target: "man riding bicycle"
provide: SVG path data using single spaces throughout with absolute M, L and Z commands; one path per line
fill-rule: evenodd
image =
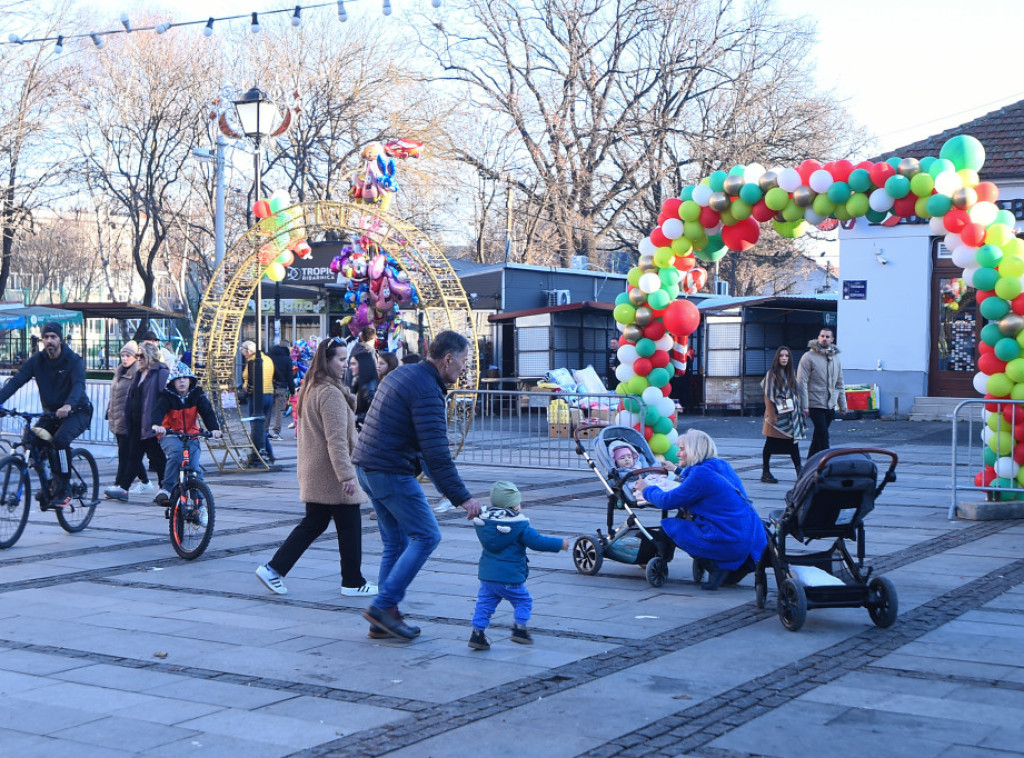
M 16 374 L 0 388 L 0 406 L 31 379 L 35 379 L 43 411 L 55 415 L 39 419 L 36 426 L 45 430 L 51 436 L 49 452 L 54 488 L 51 502 L 45 503 L 45 495 L 39 493 L 42 507 L 70 507 L 71 499 L 68 492 L 69 474 L 69 452 L 72 441 L 90 426 L 93 408 L 86 392 L 84 360 L 62 342 L 62 326 L 57 322 L 46 322 L 42 328 L 42 349 L 30 357 Z

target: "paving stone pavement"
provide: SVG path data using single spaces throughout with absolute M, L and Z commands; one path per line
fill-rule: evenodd
M 867 562 L 892 580 L 899 594 L 900 617 L 890 629 L 875 628 L 864 609 L 815 609 L 797 634 L 784 630 L 775 612 L 773 582 L 765 610 L 754 607 L 752 580 L 709 594 L 692 583 L 689 557 L 677 552 L 663 587 L 649 587 L 640 568 L 607 560 L 596 577 L 579 575 L 567 554 L 532 554 L 529 586 L 534 597 L 533 647 L 510 643 L 511 612 L 502 605 L 488 633 L 493 647 L 484 653 L 467 648 L 480 545 L 460 510 L 438 514 L 444 539 L 411 588 L 402 610 L 424 633 L 413 644 L 369 640 L 360 614 L 367 600 L 341 596 L 336 542 L 331 530 L 315 543 L 286 579 L 289 595 L 270 595 L 253 575 L 300 518 L 293 440 L 278 444 L 280 471 L 247 475 L 208 474 L 217 503 L 216 534 L 205 556 L 193 562 L 179 560 L 169 544 L 163 511 L 136 495 L 127 503 L 103 501 L 90 528 L 73 536 L 62 531 L 50 513 L 33 512 L 20 542 L 0 557 L 0 756 L 331 756 L 466 757 L 489 753 L 531 756 L 864 756 L 1024 756 L 1024 521 L 949 522 L 949 425 L 874 421 L 834 426 L 833 442 L 887 447 L 900 454 L 899 479 L 882 494 L 867 521 Z M 512 479 L 520 487 L 531 523 L 543 532 L 573 538 L 605 527 L 602 484 L 587 472 L 470 465 L 460 467 L 473 494 L 484 499 L 494 479 Z M 736 466 L 762 514 L 779 507 L 795 475 L 777 465 L 778 485 L 760 483 L 760 420 L 734 417 L 683 419 L 714 434 L 722 454 Z M 364 574 L 374 578 L 381 550 L 375 522 L 364 518 Z M 95 447 L 104 485 L 114 475 L 110 449 Z M 644 523 L 656 523 L 658 514 L 641 510 Z

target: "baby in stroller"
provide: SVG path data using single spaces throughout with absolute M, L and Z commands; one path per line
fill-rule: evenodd
M 648 464 L 635 448 L 623 440 L 615 439 L 608 444 L 608 449 L 616 472 L 620 477 L 624 477 L 631 472 L 647 467 Z M 672 479 L 667 475 L 649 473 L 644 477 L 648 483 L 667 491 L 673 489 L 679 481 Z

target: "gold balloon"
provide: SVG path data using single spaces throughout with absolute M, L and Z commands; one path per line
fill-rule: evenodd
M 766 171 L 758 180 L 758 185 L 764 194 L 771 189 L 778 187 L 777 176 L 774 171 Z
M 812 205 L 817 194 L 807 186 L 799 186 L 792 194 L 793 200 L 797 206 L 803 207 L 807 207 Z
M 628 340 L 634 344 L 644 337 L 641 329 L 633 323 L 625 328 L 623 333 L 627 340 Z
M 641 255 L 638 261 L 637 266 L 642 269 L 653 264 L 654 260 L 653 255 Z
M 634 321 L 635 325 L 641 328 L 648 326 L 653 319 L 653 313 L 651 309 L 645 306 L 637 308 Z
M 715 211 L 720 213 L 728 209 L 731 205 L 730 197 L 724 192 L 713 192 L 708 203 L 708 207 Z
M 729 197 L 736 197 L 744 184 L 745 183 L 742 175 L 729 175 L 724 181 L 723 190 Z
M 897 167 L 897 174 L 907 178 L 911 178 L 921 171 L 920 162 L 914 158 L 906 158 L 901 160 Z
M 658 273 L 661 269 L 654 263 L 653 259 L 646 262 L 642 262 L 640 265 L 641 270 L 645 273 L 651 272 Z
M 1009 337 L 1016 337 L 1024 328 L 1024 317 L 1016 314 L 1008 314 L 998 321 L 998 326 L 1001 333 Z
M 634 288 L 629 291 L 628 297 L 630 302 L 634 307 L 638 307 L 646 303 L 646 294 L 638 288 Z
M 978 202 L 978 198 L 976 190 L 970 187 L 962 187 L 955 190 L 951 196 L 951 202 L 954 207 L 962 209 L 971 207 Z

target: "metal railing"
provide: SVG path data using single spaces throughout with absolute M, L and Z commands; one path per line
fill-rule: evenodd
M 1024 441 L 1024 401 L 978 398 L 959 402 L 952 414 L 951 503 L 947 518 L 956 519 L 959 491 L 985 493 L 986 499 L 1001 498 L 1007 495 L 1024 498 L 1024 487 L 1015 476 L 1021 467 L 1015 459 L 1014 448 Z M 1014 483 L 1009 487 L 982 485 L 975 484 L 975 476 L 987 467 L 986 454 L 999 475 L 1011 474 L 1005 477 Z M 999 409 L 992 425 L 988 424 L 989 412 L 986 405 Z M 960 425 L 967 424 L 965 441 L 960 433 Z M 999 438 L 990 445 L 987 440 L 993 434 Z M 1008 408 L 1012 408 L 1007 419 L 1004 410 Z
M 492 390 L 451 390 L 447 395 L 448 435 L 457 462 L 512 467 L 528 466 L 543 469 L 585 469 L 587 462 L 576 454 L 573 431 L 579 427 L 588 428 L 592 422 L 614 423 L 623 396 L 612 393 L 535 392 Z M 548 413 L 553 400 L 562 400 L 566 405 L 564 416 L 560 405 L 554 418 Z M 646 406 L 639 397 L 630 396 L 641 416 L 646 413 Z M 598 427 L 591 432 L 596 437 Z
M 94 409 L 90 427 L 77 438 L 78 441 L 99 444 L 116 444 L 115 436 L 110 432 L 105 416 L 109 400 L 111 380 L 86 380 L 86 391 Z M 26 412 L 38 413 L 42 410 L 37 388 L 34 379 L 17 390 L 15 394 L 5 402 L 3 406 Z M 0 434 L 13 434 L 20 437 L 22 422 L 15 418 L 5 418 L 0 421 Z M 0 374 L 0 386 L 6 381 L 10 374 Z

